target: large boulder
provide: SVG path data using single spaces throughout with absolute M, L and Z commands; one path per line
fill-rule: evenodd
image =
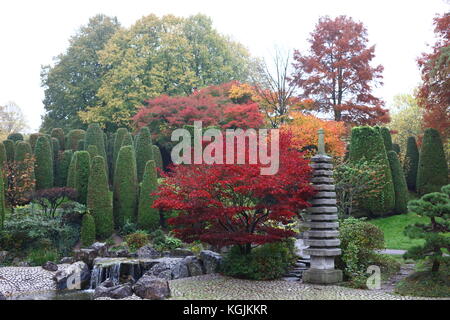
M 93 267 L 93 261 L 98 257 L 104 257 L 108 256 L 108 249 L 106 243 L 104 243 L 96 242 L 89 247 L 76 250 L 74 255 L 76 261 L 82 261 L 86 263 L 89 267 Z
M 198 276 L 204 274 L 202 263 L 196 256 L 188 256 L 183 259 L 183 263 L 187 266 L 189 274 L 189 276 L 193 277 L 194 276 Z
M 84 261 L 79 261 L 72 264 L 66 268 L 57 271 L 53 278 L 56 283 L 57 290 L 72 289 L 85 289 L 89 287 L 90 276 L 91 274 L 88 266 Z
M 157 258 L 161 257 L 161 253 L 159 252 L 149 245 L 145 245 L 137 250 L 136 254 L 137 256 L 137 258 L 144 259 L 150 259 Z
M 182 257 L 193 256 L 194 254 L 193 252 L 187 249 L 179 248 L 172 250 L 170 253 L 171 256 L 176 257 Z
M 187 266 L 184 262 L 182 258 L 159 258 L 152 261 L 157 263 L 151 267 L 145 274 L 145 275 L 168 280 L 183 278 L 189 276 L 189 274 Z
M 127 258 L 131 256 L 129 250 L 125 248 L 121 248 L 123 249 L 110 249 L 108 252 L 108 256 L 111 257 L 122 257 Z
M 106 257 L 108 254 L 108 248 L 106 243 L 96 242 L 90 246 L 89 249 L 93 249 L 97 254 L 98 257 Z
M 75 262 L 75 259 L 72 257 L 63 257 L 62 259 L 61 257 L 60 264 L 71 264 Z
M 200 252 L 200 259 L 202 260 L 203 264 L 206 274 L 217 273 L 220 266 L 223 260 L 222 256 L 219 254 L 215 252 L 208 250 L 204 250 Z
M 55 272 L 58 270 L 58 265 L 53 262 L 49 261 L 48 261 L 42 265 L 42 267 L 43 269 L 48 271 Z
M 142 276 L 133 287 L 133 289 L 136 295 L 144 299 L 157 300 L 161 300 L 165 298 L 170 297 L 170 290 L 169 285 L 167 280 L 146 275 Z
M 95 288 L 94 296 L 94 300 L 101 297 L 105 297 L 115 299 L 122 299 L 133 295 L 132 287 L 129 283 L 121 285 L 114 285 L 114 283 L 109 279 L 108 279 Z

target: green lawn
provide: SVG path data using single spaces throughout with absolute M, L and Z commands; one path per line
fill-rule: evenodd
M 392 216 L 384 218 L 375 219 L 368 221 L 382 229 L 384 233 L 386 246 L 389 249 L 400 249 L 407 250 L 411 247 L 417 245 L 423 244 L 423 239 L 411 239 L 404 235 L 403 232 L 404 229 L 407 225 L 415 223 L 429 223 L 429 218 L 425 217 L 421 217 L 415 214 L 409 213 L 408 214 L 404 214 Z

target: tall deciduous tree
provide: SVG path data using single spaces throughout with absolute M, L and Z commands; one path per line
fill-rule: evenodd
M 303 91 L 303 96 L 315 100 L 316 111 L 332 113 L 335 121 L 344 121 L 360 125 L 364 124 L 371 125 L 388 122 L 389 118 L 388 111 L 382 108 L 383 102 L 372 94 L 374 86 L 381 83 L 383 66 L 372 67 L 370 63 L 375 55 L 375 46 L 368 47 L 368 41 L 367 30 L 362 23 L 354 21 L 351 17 L 341 16 L 333 19 L 327 16 L 319 19 L 309 41 L 311 45 L 309 54 L 303 55 L 298 50 L 294 52 L 295 81 Z
M 129 127 L 131 118 L 136 112 L 136 107 L 142 105 L 145 99 L 156 97 L 162 94 L 173 95 L 189 95 L 196 88 L 236 80 L 244 80 L 248 77 L 249 61 L 249 53 L 239 44 L 218 33 L 212 26 L 212 21 L 203 15 L 197 15 L 186 18 L 182 18 L 169 15 L 160 18 L 152 14 L 139 20 L 128 29 L 121 30 L 114 35 L 100 54 L 100 63 L 110 69 L 102 79 L 101 86 L 97 95 L 98 103 L 92 103 L 86 112 L 79 112 L 80 117 L 87 122 L 99 122 L 105 124 L 108 131 L 112 131 L 121 126 Z
M 446 13 L 436 17 L 434 21 L 436 40 L 430 53 L 425 53 L 418 59 L 418 63 L 421 70 L 423 83 L 420 87 L 417 95 L 420 105 L 425 109 L 424 120 L 424 126 L 438 129 L 444 140 L 448 137 L 450 125 L 450 13 Z
M 72 129 L 78 129 L 84 126 L 76 112 L 85 110 L 87 106 L 96 104 L 98 100 L 96 95 L 101 83 L 101 79 L 109 68 L 99 63 L 98 52 L 104 48 L 106 43 L 116 31 L 121 29 L 117 19 L 103 15 L 96 15 L 90 19 L 87 25 L 81 27 L 78 31 L 70 40 L 70 45 L 66 52 L 56 57 L 54 66 L 47 65 L 43 67 L 41 73 L 41 80 L 45 95 L 43 102 L 46 113 L 43 119 L 42 128 L 48 132 L 55 127 L 63 128 L 67 132 Z
M 0 141 L 6 139 L 10 134 L 14 133 L 19 132 L 27 128 L 27 124 L 26 119 L 21 109 L 15 102 L 10 102 L 5 105 L 0 107 Z

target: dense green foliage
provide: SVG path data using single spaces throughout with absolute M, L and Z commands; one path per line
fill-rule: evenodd
M 84 130 L 78 129 L 73 129 L 75 130 L 70 130 L 67 137 L 66 149 L 77 150 L 78 150 L 79 141 L 84 139 L 86 133 Z
M 392 150 L 394 151 L 399 155 L 401 153 L 400 146 L 399 144 L 393 143 L 392 146 Z
M 38 133 L 32 133 L 34 134 L 30 134 L 29 138 L 29 142 L 34 153 L 36 143 L 38 138 L 44 134 Z
M 418 168 L 419 160 L 419 150 L 418 150 L 415 137 L 410 136 L 412 137 L 408 137 L 407 144 L 406 152 L 404 160 L 404 168 L 405 176 L 407 184 L 409 190 L 416 191 L 416 185 Z
M 156 165 L 156 167 L 162 170 L 163 170 L 163 161 L 160 149 L 157 145 L 154 145 L 152 146 L 153 150 L 153 154 Z
M 56 177 L 55 184 L 56 186 L 61 187 L 66 186 L 67 182 L 67 179 L 70 165 L 73 155 L 73 151 L 71 150 L 65 150 L 64 152 L 60 154 L 59 164 L 57 168 L 58 169 Z
M 148 127 L 143 127 L 140 131 L 135 140 L 135 147 L 136 155 L 137 169 L 138 181 L 141 182 L 143 178 L 145 168 L 149 160 L 154 160 L 151 135 L 150 136 L 150 131 Z
M 6 216 L 5 197 L 5 192 L 4 187 L 5 189 L 5 184 L 3 178 L 3 168 L 0 167 L 0 229 L 3 229 L 5 217 Z
M 84 246 L 88 246 L 92 245 L 95 241 L 96 237 L 96 228 L 94 219 L 90 214 L 86 214 L 83 216 L 80 235 L 81 240 L 81 244 Z
M 380 132 L 383 138 L 383 140 L 385 147 L 386 152 L 393 150 L 392 136 L 391 135 L 389 129 L 385 127 L 381 127 L 380 130 Z
M 8 135 L 7 139 L 10 140 L 11 140 L 15 142 L 19 141 L 23 141 L 24 139 L 23 135 L 20 133 L 13 133 L 9 135 Z
M 51 132 L 51 137 L 58 139 L 60 147 L 60 150 L 63 151 L 65 150 L 65 135 L 63 129 L 59 128 L 53 128 Z
M 448 169 L 442 142 L 439 132 L 435 129 L 429 128 L 425 130 L 423 138 L 421 152 L 420 152 L 417 176 L 417 192 L 421 195 L 433 192 L 439 192 L 442 186 L 446 185 L 448 182 Z
M 114 190 L 113 195 L 114 219 L 116 227 L 119 228 L 123 226 L 126 221 L 135 221 L 135 218 L 137 206 L 137 194 L 138 188 L 136 164 L 134 148 L 131 146 L 123 146 L 120 150 L 118 155 L 114 178 Z
M 142 230 L 137 230 L 137 231 L 128 235 L 127 235 L 125 239 L 127 244 L 132 251 L 136 251 L 137 250 L 148 243 L 149 241 L 149 236 L 147 232 Z
M 90 172 L 90 154 L 86 151 L 76 151 L 75 175 L 75 188 L 78 193 L 78 202 L 83 204 L 87 204 L 87 195 L 88 183 Z
M 153 160 L 149 160 L 146 165 L 143 180 L 141 184 L 139 200 L 137 221 L 140 228 L 147 230 L 153 230 L 157 229 L 160 225 L 160 220 L 159 209 L 152 208 L 153 203 L 156 197 L 151 195 L 151 194 L 156 191 L 158 185 L 155 161 Z
M 107 173 L 104 163 L 104 158 L 97 156 L 93 158 L 88 184 L 87 205 L 89 211 L 93 216 L 95 221 L 97 238 L 106 239 L 112 235 L 114 226 L 113 219 L 113 215 L 112 198 L 109 189 Z
M 8 139 L 3 141 L 3 144 L 5 148 L 7 161 L 10 162 L 14 160 L 15 146 L 15 145 L 14 141 Z
M 3 168 L 7 161 L 7 156 L 5 147 L 3 143 L 0 143 L 0 169 L 4 169 Z
M 76 187 L 75 183 L 76 173 L 77 151 L 72 155 L 68 170 L 66 184 L 67 187 L 75 189 Z
M 97 146 L 93 145 L 89 145 L 86 150 L 90 155 L 92 161 L 94 157 L 99 156 L 99 152 L 98 151 Z
M 116 165 L 117 159 L 120 149 L 122 146 L 123 140 L 128 133 L 128 130 L 125 128 L 119 128 L 116 133 L 114 142 L 113 153 L 113 159 L 114 171 Z
M 27 156 L 30 157 L 34 154 L 33 153 L 31 147 L 29 143 L 24 141 L 21 141 L 16 144 L 15 149 L 14 159 L 17 163 L 18 162 L 24 161 Z
M 234 247 L 225 255 L 223 263 L 220 268 L 220 269 L 225 275 L 234 277 L 255 280 L 271 280 L 279 278 L 286 273 L 287 269 L 295 262 L 294 247 L 293 241 L 289 240 L 276 243 L 270 243 L 254 249 L 248 254 L 242 254 L 237 246 Z
M 54 184 L 54 177 L 53 156 L 52 149 L 48 138 L 44 136 L 40 136 L 36 142 L 35 151 L 35 172 L 36 186 L 36 190 L 47 189 L 52 188 Z
M 350 150 L 349 156 L 350 162 L 356 162 L 364 159 L 368 161 L 377 161 L 381 166 L 381 170 L 378 175 L 383 177 L 384 179 L 381 184 L 382 186 L 382 190 L 369 197 L 360 201 L 360 209 L 366 210 L 371 215 L 378 216 L 382 216 L 392 211 L 395 204 L 395 197 L 393 181 L 388 159 L 382 136 L 377 128 L 365 126 L 361 127 L 355 127 L 352 129 Z
M 104 134 L 102 130 L 99 125 L 100 124 L 94 123 L 89 125 L 87 130 L 86 133 L 84 141 L 84 150 L 88 150 L 89 145 L 93 145 L 97 147 L 97 149 L 98 155 L 102 156 L 105 162 L 105 168 L 109 168 L 107 166 L 107 160 L 105 142 Z
M 54 184 L 56 185 L 59 180 L 59 179 L 58 175 L 60 162 L 59 163 L 60 157 L 60 147 L 59 140 L 56 138 L 52 137 L 51 140 L 52 144 L 53 158 L 54 178 Z
M 396 152 L 392 150 L 387 153 L 390 165 L 394 187 L 395 195 L 395 206 L 394 208 L 395 212 L 400 214 L 407 212 L 408 192 L 407 186 L 404 174 L 399 160 Z
M 442 187 L 442 192 L 434 192 L 424 195 L 418 200 L 413 200 L 408 203 L 408 208 L 410 212 L 430 219 L 428 223 L 416 223 L 405 228 L 405 234 L 412 239 L 425 239 L 425 244 L 410 248 L 404 257 L 418 260 L 426 258 L 432 262 L 431 271 L 438 272 L 441 264 L 450 262 L 450 257 L 444 254 L 444 249 L 450 248 L 450 237 L 446 236 L 450 231 L 450 185 Z
M 127 135 L 126 133 L 123 139 L 122 144 L 121 146 L 131 146 L 135 147 L 134 146 L 133 136 L 128 131 Z

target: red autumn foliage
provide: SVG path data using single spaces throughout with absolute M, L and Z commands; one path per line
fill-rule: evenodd
M 179 96 L 171 97 L 164 95 L 153 99 L 149 99 L 133 118 L 136 127 L 149 126 L 156 139 L 160 139 L 163 137 L 169 137 L 172 131 L 185 125 L 192 125 L 195 120 L 201 120 L 204 127 L 212 126 L 216 126 L 224 129 L 229 128 L 260 128 L 263 124 L 263 118 L 256 103 L 250 101 L 240 104 L 234 103 L 229 94 L 231 87 L 238 82 L 230 82 L 220 85 L 212 86 L 199 90 L 188 96 Z
M 153 206 L 165 210 L 174 210 L 178 212 L 178 216 L 169 220 L 169 223 L 175 226 L 175 234 L 186 242 L 198 240 L 220 247 L 230 245 L 239 245 L 244 252 L 250 252 L 252 246 L 271 242 L 275 242 L 294 235 L 293 231 L 283 226 L 299 213 L 299 210 L 309 206 L 307 199 L 314 195 L 314 191 L 309 182 L 311 169 L 301 153 L 291 147 L 292 135 L 288 132 L 282 132 L 279 139 L 280 159 L 280 165 L 278 173 L 274 175 L 260 175 L 261 164 L 248 164 L 180 165 L 174 166 L 171 172 L 165 175 L 166 179 L 155 195 L 159 196 Z
M 424 118 L 424 128 L 431 127 L 439 130 L 443 137 L 447 137 L 449 132 L 450 122 L 450 13 L 446 13 L 434 19 L 435 33 L 437 39 L 435 43 L 432 47 L 431 53 L 423 53 L 418 60 L 418 64 L 421 69 L 423 83 L 419 88 L 417 96 L 419 105 L 425 109 Z
M 327 17 L 321 17 L 310 37 L 311 49 L 309 55 L 302 55 L 297 49 L 294 53 L 295 66 L 294 80 L 303 91 L 302 98 L 312 98 L 316 103 L 314 105 L 317 111 L 333 114 L 335 121 L 344 121 L 354 125 L 374 125 L 389 122 L 388 110 L 382 108 L 383 101 L 371 94 L 374 85 L 381 84 L 383 66 L 370 67 L 370 62 L 374 58 L 375 46 L 368 47 L 367 30 L 362 23 L 353 21 L 351 17 L 341 16 L 334 19 Z

